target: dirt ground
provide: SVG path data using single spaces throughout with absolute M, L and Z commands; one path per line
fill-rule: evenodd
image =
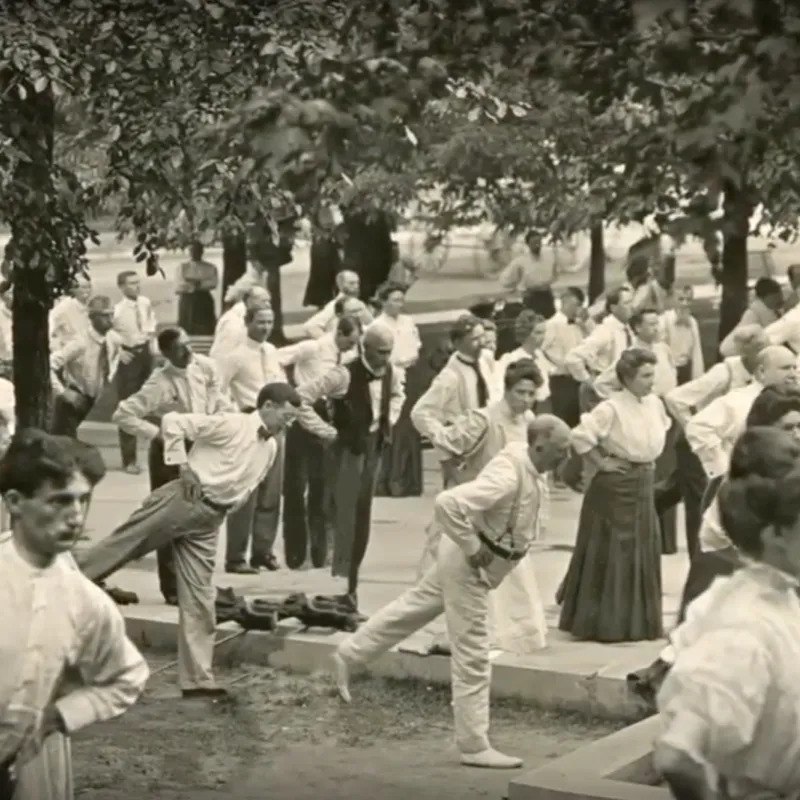
M 247 665 L 220 670 L 221 682 L 233 682 L 231 701 L 181 700 L 176 689 L 174 667 L 153 676 L 143 700 L 122 719 L 92 728 L 74 740 L 73 751 L 77 795 L 84 800 L 135 800 L 157 796 L 166 800 L 258 800 L 271 797 L 304 800 L 339 800 L 379 796 L 384 800 L 440 800 L 445 795 L 467 799 L 504 797 L 511 773 L 460 768 L 453 748 L 449 698 L 446 688 L 367 678 L 353 681 L 354 702 L 348 707 L 337 702 L 327 676 L 301 676 Z M 493 740 L 500 749 L 525 757 L 528 769 L 620 728 L 619 724 L 541 711 L 518 702 L 498 701 L 493 706 Z M 154 671 L 168 659 L 149 659 Z

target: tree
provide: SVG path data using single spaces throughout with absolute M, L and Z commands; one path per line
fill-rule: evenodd
M 48 0 L 0 2 L 0 219 L 11 227 L 14 284 L 15 368 L 20 425 L 44 425 L 50 405 L 47 320 L 52 301 L 76 273 L 87 270 L 86 241 L 95 234 L 85 222 L 108 197 L 120 197 L 119 230 L 136 234 L 135 258 L 155 271 L 160 247 L 185 245 L 200 234 L 215 238 L 240 235 L 254 225 L 277 234 L 276 211 L 289 199 L 306 208 L 316 203 L 329 176 L 339 176 L 338 157 L 357 140 L 386 130 L 406 132 L 403 114 L 414 115 L 444 84 L 444 71 L 431 59 L 387 34 L 387 17 L 348 4 L 294 1 L 263 7 L 234 0 L 184 0 L 165 6 L 132 0 L 124 4 L 90 0 L 62 4 Z M 53 157 L 60 103 L 79 104 L 88 123 L 83 137 L 108 143 L 108 165 L 99 180 L 78 180 L 75 171 Z M 386 101 L 402 97 L 401 107 Z

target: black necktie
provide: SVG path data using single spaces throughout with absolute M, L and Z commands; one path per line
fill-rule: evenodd
M 630 330 L 627 325 L 624 328 L 626 340 L 626 348 L 630 348 L 632 345 L 632 336 Z
M 478 407 L 481 408 L 487 405 L 489 396 L 488 387 L 477 360 L 473 361 L 468 361 L 464 359 L 458 359 L 464 364 L 474 370 L 476 378 L 476 383 L 478 402 Z

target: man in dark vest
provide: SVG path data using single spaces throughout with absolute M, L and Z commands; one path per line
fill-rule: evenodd
M 332 444 L 331 462 L 337 465 L 331 496 L 335 532 L 332 574 L 347 579 L 347 597 L 356 609 L 359 570 L 366 553 L 370 532 L 372 503 L 375 479 L 383 449 L 390 439 L 392 429 L 400 415 L 405 398 L 402 380 L 391 368 L 390 359 L 394 343 L 392 331 L 375 322 L 365 331 L 361 344 L 361 356 L 351 363 L 334 367 L 318 378 L 298 386 L 298 392 L 304 402 L 297 421 L 310 432 Z M 313 405 L 326 398 L 331 408 L 330 423 L 323 420 L 314 410 Z

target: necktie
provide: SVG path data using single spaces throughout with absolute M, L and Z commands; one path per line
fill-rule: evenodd
M 630 348 L 632 345 L 632 337 L 631 332 L 627 325 L 624 328 L 626 343 L 626 348 Z
M 484 377 L 481 371 L 480 366 L 477 360 L 473 361 L 468 361 L 464 359 L 459 359 L 464 364 L 474 370 L 476 378 L 476 383 L 478 402 L 478 407 L 481 408 L 487 405 L 489 395 L 488 388 Z
M 141 305 L 137 298 L 134 302 L 136 314 L 136 319 L 137 329 L 139 333 L 143 333 L 144 323 Z
M 108 346 L 107 342 L 103 341 L 100 346 L 98 358 L 98 373 L 101 390 L 108 385 L 110 376 L 110 361 L 108 351 Z

